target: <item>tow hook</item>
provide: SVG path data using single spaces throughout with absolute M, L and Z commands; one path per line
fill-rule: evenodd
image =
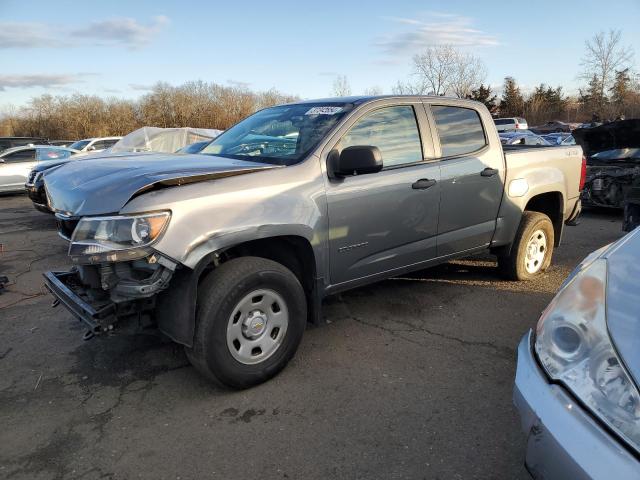
M 55 308 L 60 305 L 60 301 L 58 299 L 54 299 L 54 300 L 51 305 L 51 308 Z
M 91 330 L 87 330 L 83 336 L 83 340 L 86 341 L 87 341 L 95 337 L 95 333 Z

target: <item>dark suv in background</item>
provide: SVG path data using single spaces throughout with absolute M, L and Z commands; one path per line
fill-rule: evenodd
M 49 144 L 48 139 L 40 137 L 0 137 L 0 152 L 10 148 L 29 145 L 29 144 L 38 145 L 45 145 Z

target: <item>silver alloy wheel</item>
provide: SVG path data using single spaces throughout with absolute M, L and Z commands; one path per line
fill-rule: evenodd
M 524 261 L 526 271 L 530 274 L 535 274 L 542 268 L 547 252 L 547 236 L 543 230 L 536 230 L 531 236 L 526 246 L 526 252 Z
M 229 319 L 227 329 L 227 346 L 232 356 L 238 361 L 244 364 L 256 364 L 265 360 L 275 353 L 280 346 L 285 336 L 289 320 L 287 305 L 281 295 L 272 290 L 266 289 L 259 289 L 251 292 L 239 301 Z

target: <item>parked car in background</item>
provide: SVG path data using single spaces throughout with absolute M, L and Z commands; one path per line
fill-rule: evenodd
M 38 137 L 0 137 L 0 152 L 10 148 L 31 145 L 43 145 L 50 144 L 46 138 Z
M 637 386 L 640 381 L 640 317 L 637 312 L 640 301 L 638 282 L 640 275 L 640 228 L 618 241 L 591 254 L 571 273 L 556 296 L 542 314 L 535 331 L 529 331 L 519 343 L 514 394 L 514 402 L 520 414 L 522 427 L 527 436 L 525 465 L 535 479 L 557 480 L 580 479 L 598 479 L 634 480 L 640 478 L 640 393 Z
M 501 143 L 504 145 L 523 145 L 532 146 L 539 145 L 549 146 L 553 145 L 540 136 L 532 133 L 528 131 L 522 132 L 519 131 L 515 132 L 502 132 L 499 134 Z
M 79 151 L 68 148 L 45 145 L 36 145 L 34 146 L 25 146 L 10 148 L 0 153 L 0 192 L 17 192 L 24 191 L 24 186 L 29 174 L 33 167 L 39 162 L 61 159 L 65 159 L 77 153 Z
M 500 132 L 516 130 L 528 130 L 528 124 L 526 119 L 519 117 L 512 117 L 508 118 L 501 118 L 493 119 L 497 130 Z
M 564 132 L 559 133 L 553 133 L 542 135 L 540 136 L 553 145 L 565 145 L 567 146 L 572 145 L 576 145 L 576 141 L 572 134 Z
M 111 147 L 119 141 L 122 137 L 116 136 L 118 137 L 107 137 L 91 138 L 79 140 L 69 145 L 69 149 L 70 148 L 77 150 L 81 152 L 100 152 Z
M 48 142 L 51 145 L 63 147 L 71 147 L 69 146 L 76 142 L 75 140 L 53 140 Z
M 564 226 L 579 214 L 582 156 L 580 147 L 531 148 L 502 146 L 489 112 L 482 103 L 444 97 L 382 96 L 309 101 L 263 109 L 221 134 L 196 155 L 151 154 L 73 161 L 43 175 L 50 205 L 55 211 L 60 235 L 69 240 L 69 254 L 75 266 L 71 271 L 45 273 L 46 285 L 59 302 L 89 326 L 89 336 L 117 329 L 156 328 L 184 347 L 190 362 L 205 376 L 233 388 L 247 388 L 275 376 L 295 354 L 308 321 L 318 322 L 324 296 L 475 253 L 494 253 L 504 277 L 516 280 L 535 279 L 550 266 L 554 249 L 559 244 Z
M 206 146 L 211 142 L 208 140 L 206 141 L 196 142 L 181 148 L 176 151 L 176 153 L 185 153 L 189 154 L 198 153 Z
M 559 121 L 550 121 L 543 125 L 532 127 L 530 129 L 532 132 L 540 135 L 544 134 L 560 132 L 565 132 L 570 133 L 571 131 L 569 124 Z

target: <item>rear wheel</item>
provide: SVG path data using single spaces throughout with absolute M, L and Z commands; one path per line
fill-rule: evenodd
M 539 212 L 525 211 L 512 246 L 510 255 L 498 257 L 498 265 L 501 272 L 506 278 L 514 280 L 529 280 L 534 278 L 546 271 L 550 265 L 552 257 L 554 244 L 554 232 L 552 223 L 548 216 Z
M 209 274 L 199 287 L 195 337 L 193 348 L 187 348 L 186 353 L 191 363 L 203 374 L 216 382 L 232 388 L 247 388 L 266 381 L 282 370 L 293 356 L 301 340 L 306 324 L 306 301 L 303 289 L 295 275 L 281 264 L 266 259 L 254 257 L 243 257 L 228 261 Z

